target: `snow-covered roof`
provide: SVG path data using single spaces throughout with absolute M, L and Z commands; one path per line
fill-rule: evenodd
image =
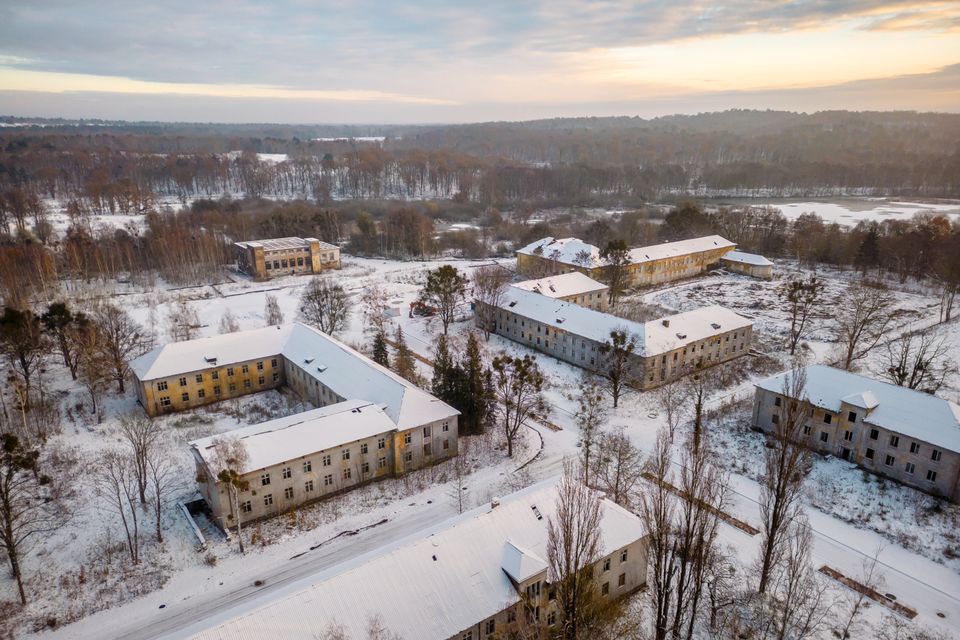
M 634 263 L 641 263 L 713 250 L 723 248 L 733 248 L 736 244 L 718 235 L 712 235 L 692 239 L 670 242 L 632 249 L 629 253 L 629 260 Z
M 336 404 L 248 426 L 231 431 L 226 435 L 239 438 L 249 455 L 245 468 L 235 470 L 241 473 L 246 473 L 275 465 L 380 434 L 397 430 L 394 424 L 380 407 L 363 400 L 347 400 Z M 225 434 L 220 434 L 189 442 L 207 463 L 213 462 L 215 441 Z
M 590 268 L 600 267 L 607 264 L 606 260 L 600 258 L 600 248 L 575 238 L 556 239 L 552 237 L 545 237 L 518 250 L 517 253 L 532 255 L 553 259 L 561 263 Z M 712 235 L 691 239 L 664 243 L 631 249 L 628 255 L 631 262 L 636 264 L 723 248 L 734 248 L 736 244 L 718 235 Z
M 604 265 L 604 261 L 599 257 L 600 250 L 595 246 L 575 238 L 558 239 L 551 237 L 545 237 L 518 250 L 517 253 L 532 255 L 553 259 L 559 262 L 591 268 Z
M 726 261 L 754 266 L 773 266 L 774 263 L 761 255 L 742 252 L 737 250 L 733 250 L 726 253 L 721 259 Z
M 302 323 L 293 323 L 168 344 L 153 350 L 131 362 L 130 366 L 137 378 L 142 381 L 161 379 L 253 360 L 281 356 L 342 398 L 364 400 L 379 405 L 401 430 L 457 415 L 457 411 L 403 378 L 332 337 Z
M 600 343 L 608 341 L 612 330 L 623 330 L 638 337 L 638 354 L 647 357 L 676 349 L 716 334 L 753 325 L 751 321 L 726 308 L 714 305 L 644 323 L 632 321 L 581 306 L 574 303 L 550 298 L 536 293 L 515 288 L 507 288 L 500 305 L 504 309 L 539 322 Z
M 547 558 L 547 524 L 556 513 L 557 479 L 552 479 L 505 497 L 495 509 L 488 504 L 318 574 L 313 584 L 300 590 L 285 593 L 191 637 L 195 640 L 256 640 L 282 638 L 289 640 L 313 640 L 323 636 L 332 624 L 341 625 L 349 638 L 366 638 L 368 622 L 376 615 L 384 628 L 408 640 L 444 640 L 490 618 L 521 599 L 502 565 L 504 549 L 513 544 L 541 558 Z M 610 554 L 643 538 L 646 532 L 639 517 L 606 499 L 602 499 L 600 531 L 603 553 Z
M 509 537 L 504 544 L 503 556 L 501 566 L 506 573 L 518 584 L 527 580 L 546 570 L 548 566 L 547 562 L 537 554 L 516 544 Z
M 567 297 L 607 289 L 607 286 L 578 271 L 515 283 L 510 286 L 525 290 L 537 292 L 552 298 Z
M 815 406 L 834 412 L 840 412 L 842 402 L 868 411 L 863 422 L 954 451 L 960 451 L 960 405 L 935 396 L 819 364 L 806 367 L 806 399 Z M 759 382 L 756 387 L 776 393 L 784 393 L 784 379 L 792 373 L 788 371 Z
M 266 251 L 303 249 L 309 248 L 310 242 L 318 242 L 321 248 L 325 249 L 338 248 L 334 245 L 314 238 L 286 237 L 282 238 L 267 239 L 236 242 L 235 245 L 244 248 L 262 248 Z

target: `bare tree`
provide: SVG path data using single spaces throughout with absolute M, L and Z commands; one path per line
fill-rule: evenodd
M 559 632 L 557 636 L 566 640 L 590 637 L 592 629 L 601 623 L 603 603 L 592 575 L 593 566 L 603 553 L 601 536 L 601 507 L 599 495 L 582 482 L 582 472 L 571 461 L 566 461 L 557 492 L 556 516 L 548 519 L 547 558 L 552 578 L 552 586 L 555 590 Z
M 13 576 L 16 580 L 21 604 L 28 603 L 23 582 L 23 559 L 34 539 L 58 528 L 62 522 L 63 515 L 58 512 L 55 501 L 50 498 L 49 484 L 43 482 L 38 470 L 39 450 L 24 445 L 14 434 L 4 433 L 0 435 L 0 506 L 0 547 L 8 559 Z
M 880 342 L 891 322 L 893 317 L 890 310 L 893 300 L 892 296 L 884 289 L 859 283 L 853 283 L 848 286 L 838 309 L 834 327 L 835 339 L 840 344 L 842 352 L 841 359 L 842 367 L 847 370 L 851 369 L 853 363 L 863 358 Z
M 127 445 L 132 470 L 136 482 L 138 494 L 141 506 L 145 508 L 147 504 L 147 490 L 149 482 L 149 461 L 154 455 L 160 436 L 160 432 L 152 421 L 144 415 L 129 414 L 121 418 L 119 430 L 121 436 Z
M 303 319 L 323 332 L 329 335 L 333 335 L 346 328 L 350 312 L 350 299 L 345 289 L 328 277 L 314 277 L 302 293 L 300 300 L 300 312 Z
M 179 470 L 167 449 L 158 444 L 152 448 L 147 464 L 148 479 L 155 519 L 155 533 L 158 544 L 163 542 L 162 527 L 162 515 L 164 506 L 169 502 L 170 495 L 181 486 Z
M 175 342 L 188 341 L 196 337 L 197 329 L 200 324 L 199 317 L 197 313 L 190 305 L 188 300 L 185 297 L 179 296 L 176 303 L 168 312 L 167 319 L 167 329 L 170 339 Z
M 779 298 L 787 302 L 790 319 L 789 350 L 791 356 L 795 354 L 796 348 L 805 333 L 808 319 L 818 303 L 825 288 L 824 282 L 815 275 L 811 275 L 808 279 L 798 277 L 785 281 L 778 289 Z
M 883 577 L 879 565 L 879 556 L 883 547 L 877 547 L 871 557 L 863 559 L 860 574 L 856 579 L 865 589 L 847 589 L 844 593 L 845 610 L 842 618 L 839 630 L 840 639 L 845 640 L 860 628 L 862 612 L 869 606 L 870 601 L 867 595 L 868 590 L 879 591 L 883 586 Z
M 613 401 L 613 407 L 617 409 L 620 398 L 630 390 L 635 379 L 633 368 L 634 355 L 639 345 L 638 336 L 623 329 L 615 329 L 610 332 L 610 339 L 599 346 L 600 353 L 603 357 L 599 371 L 599 375 L 605 379 L 607 384 L 607 390 Z
M 826 588 L 811 565 L 811 550 L 812 534 L 805 517 L 801 516 L 790 523 L 784 542 L 783 562 L 776 573 L 771 596 L 777 600 L 773 612 L 776 640 L 804 640 L 815 636 L 826 620 L 831 610 Z
M 675 439 L 676 430 L 683 420 L 687 408 L 686 399 L 686 386 L 679 380 L 673 380 L 658 388 L 653 395 L 664 414 L 671 442 Z
M 420 302 L 427 307 L 434 308 L 441 322 L 443 334 L 446 335 L 449 326 L 454 320 L 456 309 L 465 296 L 467 280 L 456 268 L 450 265 L 444 265 L 428 271 L 426 281 L 420 293 Z
M 924 329 L 916 332 L 904 333 L 899 339 L 886 344 L 887 352 L 883 367 L 882 376 L 894 384 L 932 394 L 937 392 L 943 385 L 950 374 L 956 371 L 955 359 L 945 338 L 937 339 L 931 329 Z
M 364 320 L 364 330 L 375 335 L 386 335 L 387 323 L 386 311 L 389 305 L 389 297 L 386 291 L 380 284 L 375 283 L 366 287 L 361 294 L 360 299 L 361 312 Z
M 76 344 L 79 358 L 77 367 L 78 379 L 90 397 L 93 413 L 96 417 L 98 425 L 102 420 L 101 402 L 115 376 L 109 361 L 103 357 L 103 348 L 101 344 L 104 334 L 93 324 L 88 324 L 76 337 Z
M 627 284 L 628 276 L 628 268 L 631 262 L 629 250 L 623 240 L 611 240 L 600 253 L 600 257 L 606 261 L 606 265 L 603 270 L 608 288 L 609 305 L 612 307 L 616 305 Z
M 273 326 L 283 324 L 284 320 L 284 316 L 281 310 L 276 296 L 269 294 L 265 294 L 265 301 L 264 314 L 266 326 Z
M 249 459 L 249 454 L 241 440 L 237 436 L 224 435 L 216 438 L 212 444 L 214 453 L 212 462 L 217 481 L 223 483 L 227 488 L 230 498 L 232 514 L 235 518 L 237 535 L 240 553 L 244 553 L 244 546 L 242 534 L 242 514 L 239 504 L 239 493 L 249 489 L 249 482 L 242 477 Z
M 512 457 L 515 440 L 519 431 L 528 420 L 544 416 L 547 412 L 543 392 L 546 380 L 532 356 L 514 357 L 504 354 L 495 357 L 492 363 L 494 395 L 497 401 L 496 411 L 507 443 L 508 457 Z
M 105 304 L 95 309 L 92 315 L 98 334 L 97 344 L 98 354 L 108 365 L 120 393 L 125 392 L 125 381 L 129 374 L 129 361 L 144 353 L 152 347 L 152 342 L 142 328 L 121 308 L 109 304 Z
M 132 460 L 128 453 L 113 449 L 107 449 L 96 462 L 92 475 L 97 493 L 110 509 L 119 516 L 124 529 L 131 561 L 134 565 L 138 564 L 140 559 L 139 514 L 137 503 L 137 482 Z
M 580 463 L 583 474 L 583 481 L 589 486 L 593 486 L 595 482 L 596 470 L 596 452 L 599 447 L 601 438 L 601 429 L 608 416 L 608 412 L 604 404 L 604 394 L 595 377 L 588 375 L 583 378 L 578 399 L 578 409 L 575 416 L 575 421 L 580 432 Z
M 484 334 L 485 339 L 489 341 L 490 336 L 495 327 L 495 318 L 510 279 L 510 273 L 498 265 L 477 267 L 473 275 L 473 297 L 476 303 L 475 310 L 478 325 Z
M 30 395 L 35 380 L 42 370 L 45 362 L 52 350 L 52 344 L 44 332 L 40 318 L 28 310 L 22 311 L 7 306 L 0 317 L 0 350 L 12 372 L 16 374 L 22 382 L 26 393 L 24 406 L 28 408 Z
M 221 318 L 219 325 L 219 332 L 222 334 L 237 332 L 241 329 L 238 322 L 230 309 L 226 309 Z
M 677 506 L 677 499 L 670 489 L 672 457 L 672 445 L 668 434 L 661 430 L 658 434 L 653 453 L 646 465 L 647 472 L 651 478 L 651 485 L 640 493 L 638 510 L 648 533 L 648 562 L 649 570 L 648 585 L 653 611 L 653 636 L 655 640 L 667 640 L 672 620 L 674 586 L 677 570 L 674 560 L 674 530 Z
M 801 496 L 804 482 L 809 472 L 810 462 L 809 450 L 802 444 L 802 430 L 809 414 L 810 405 L 806 398 L 806 374 L 802 368 L 795 368 L 784 377 L 782 394 L 775 427 L 768 437 L 768 445 L 765 451 L 765 469 L 761 484 L 760 508 L 761 518 L 761 548 L 758 592 L 762 595 L 766 592 L 773 572 L 782 559 L 793 521 L 802 516 Z
M 468 444 L 469 440 L 463 438 L 458 441 L 458 452 L 451 462 L 451 485 L 449 494 L 459 513 L 463 513 L 465 507 L 467 490 L 465 483 L 466 477 L 470 474 L 470 469 L 468 463 Z
M 616 503 L 631 509 L 636 486 L 643 475 L 643 460 L 641 454 L 621 428 L 603 434 L 600 441 L 597 469 L 597 481 L 602 490 Z

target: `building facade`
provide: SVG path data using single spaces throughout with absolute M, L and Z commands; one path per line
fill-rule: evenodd
M 774 263 L 761 255 L 753 254 L 737 251 L 730 251 L 720 259 L 720 265 L 730 271 L 757 278 L 769 280 L 773 278 L 773 269 Z
M 273 276 L 303 274 L 316 274 L 329 269 L 341 269 L 340 249 L 335 245 L 312 238 L 287 237 L 283 238 L 238 242 L 234 244 L 238 270 L 258 279 L 267 279 Z
M 724 255 L 735 248 L 735 244 L 719 236 L 715 235 L 636 248 L 629 251 L 625 285 L 629 287 L 649 286 L 696 276 L 717 264 Z M 518 272 L 528 277 L 537 278 L 574 271 L 580 272 L 596 280 L 609 281 L 609 264 L 601 257 L 599 248 L 575 238 L 556 239 L 547 236 L 516 251 Z
M 753 412 L 753 426 L 769 433 L 784 419 L 785 402 L 805 402 L 808 415 L 801 434 L 803 444 L 818 452 L 852 462 L 870 471 L 924 491 L 956 501 L 960 500 L 960 406 L 935 396 L 875 380 L 823 365 L 805 367 L 806 380 L 803 398 L 793 398 L 787 393 L 789 372 L 774 376 L 757 384 Z
M 556 299 L 576 304 L 599 311 L 606 311 L 609 306 L 609 287 L 577 271 L 573 271 L 554 276 L 514 283 L 510 286 L 527 291 L 532 291 Z
M 493 332 L 536 350 L 591 371 L 599 372 L 607 368 L 607 357 L 602 346 L 608 342 L 612 331 L 623 331 L 637 340 L 630 366 L 630 376 L 641 390 L 653 388 L 679 378 L 696 369 L 717 365 L 748 354 L 752 340 L 752 321 L 717 305 L 644 323 L 637 323 L 560 300 L 552 299 L 531 291 L 509 288 L 499 306 L 491 315 L 494 319 Z
M 220 622 L 192 637 L 196 640 L 236 637 L 306 640 L 324 637 L 330 628 L 342 628 L 346 638 L 366 638 L 371 619 L 376 619 L 384 630 L 399 637 L 423 640 L 488 640 L 511 637 L 511 630 L 538 628 L 547 633 L 558 624 L 554 581 L 548 562 L 548 523 L 557 516 L 558 481 L 553 478 L 480 507 L 328 571 L 309 586 L 278 597 L 235 618 Z M 648 536 L 639 517 L 607 499 L 599 496 L 601 517 L 599 534 L 603 554 L 591 564 L 599 599 L 613 602 L 634 593 L 647 583 Z

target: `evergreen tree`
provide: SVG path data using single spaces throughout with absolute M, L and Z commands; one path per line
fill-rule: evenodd
M 373 341 L 373 359 L 376 363 L 389 368 L 390 365 L 386 339 L 383 332 L 377 332 Z
M 417 383 L 419 378 L 412 353 L 406 343 L 403 335 L 402 328 L 398 325 L 394 342 L 395 351 L 393 363 L 393 370 L 402 377 L 412 382 Z
M 462 406 L 456 407 L 462 412 L 461 421 L 461 429 L 463 433 L 474 434 L 482 433 L 486 425 L 491 410 L 492 396 L 492 386 L 490 370 L 484 367 L 482 361 L 479 342 L 474 334 L 470 332 L 468 339 L 463 360 L 460 367 L 463 378 L 463 389 Z
M 870 268 L 878 266 L 880 262 L 880 256 L 879 235 L 875 226 L 871 226 L 869 230 L 859 246 L 856 257 L 856 265 L 865 275 Z

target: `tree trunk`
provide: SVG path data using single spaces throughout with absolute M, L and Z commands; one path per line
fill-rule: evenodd
M 27 601 L 23 584 L 22 573 L 15 548 L 7 551 L 8 552 L 13 574 L 16 580 L 20 599 L 22 605 L 26 605 Z

